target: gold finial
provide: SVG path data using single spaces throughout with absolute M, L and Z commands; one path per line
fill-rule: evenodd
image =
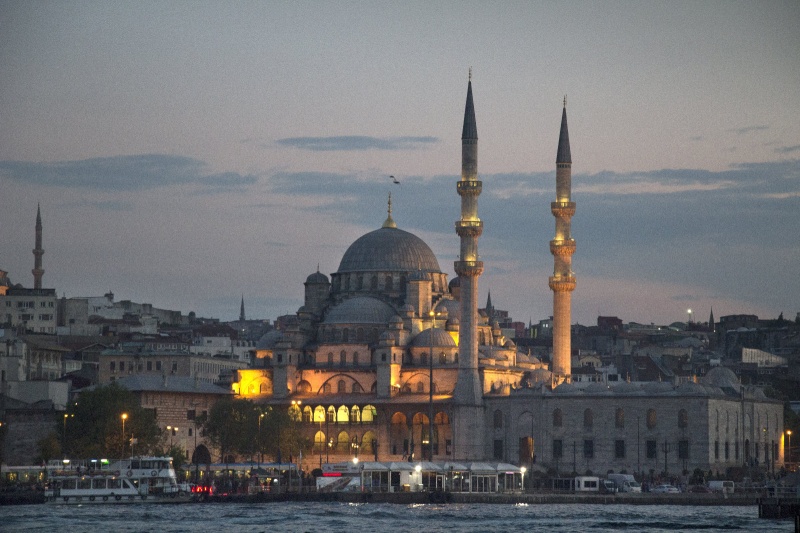
M 470 65 L 469 70 L 469 80 L 471 83 L 472 75 L 472 68 Z
M 391 193 L 390 191 L 388 198 L 388 215 L 385 221 L 382 226 L 384 228 L 397 228 L 396 224 L 393 220 L 391 215 L 392 211 Z
M 566 108 L 567 103 L 567 99 L 566 95 L 564 95 L 563 104 L 564 108 Z

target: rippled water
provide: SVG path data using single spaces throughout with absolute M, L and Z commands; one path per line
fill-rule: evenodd
M 0 507 L 0 531 L 53 532 L 71 533 L 94 532 L 237 532 L 372 532 L 387 533 L 397 531 L 453 532 L 458 531 L 525 532 L 529 531 L 570 532 L 638 531 L 649 532 L 734 531 L 784 532 L 792 530 L 792 521 L 759 520 L 756 506 L 727 507 L 656 505 L 500 504 L 400 505 L 395 504 L 299 503 L 240 504 L 223 503 L 213 504 L 161 505 L 156 504 L 63 506 L 57 505 L 33 505 Z

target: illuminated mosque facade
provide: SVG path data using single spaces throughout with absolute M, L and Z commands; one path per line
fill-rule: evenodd
M 478 256 L 478 240 L 484 228 L 477 209 L 482 183 L 478 180 L 477 155 L 478 140 L 471 80 L 468 84 L 462 136 L 462 172 L 455 189 L 461 200 L 461 218 L 454 223 L 461 253 L 453 268 L 458 276 L 449 281 L 432 250 L 420 238 L 398 227 L 392 216 L 390 196 L 387 217 L 381 227 L 360 237 L 345 251 L 338 268 L 330 277 L 318 271 L 306 277 L 304 304 L 284 331 L 271 331 L 259 341 L 255 368 L 238 371 L 234 392 L 260 403 L 289 409 L 313 443 L 313 456 L 303 458 L 310 466 L 355 458 L 379 461 L 504 461 L 522 466 L 568 472 L 678 472 L 699 467 L 706 471 L 749 463 L 779 464 L 783 457 L 783 404 L 766 399 L 760 390 L 742 387 L 731 371 L 717 368 L 699 380 L 676 383 L 572 383 L 570 377 L 570 296 L 576 285 L 571 259 L 576 244 L 570 233 L 570 220 L 576 209 L 571 197 L 571 163 L 565 99 L 556 162 L 556 201 L 550 205 L 557 224 L 555 238 L 549 243 L 555 270 L 548 282 L 554 295 L 554 346 L 552 366 L 518 349 L 477 306 L 478 282 L 484 267 Z

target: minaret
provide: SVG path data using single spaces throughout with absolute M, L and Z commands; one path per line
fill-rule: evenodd
M 576 206 L 571 200 L 571 158 L 567 124 L 566 97 L 564 101 L 556 164 L 556 201 L 551 203 L 551 211 L 555 219 L 555 237 L 550 242 L 550 250 L 554 258 L 554 269 L 553 276 L 549 278 L 549 285 L 553 293 L 553 356 L 551 369 L 555 384 L 571 380 L 571 294 L 576 286 L 576 280 L 571 268 L 572 258 L 576 248 L 575 240 L 571 236 L 570 229 L 571 219 L 575 212 Z
M 45 271 L 42 267 L 42 256 L 44 253 L 42 246 L 42 224 L 40 211 L 40 207 L 37 203 L 37 213 L 35 231 L 35 249 L 32 250 L 35 257 L 35 265 L 32 271 L 34 279 L 34 289 L 42 289 L 42 277 Z
M 454 265 L 456 274 L 460 277 L 460 296 L 461 314 L 459 348 L 459 365 L 457 382 L 454 391 L 453 398 L 457 412 L 454 431 L 454 459 L 465 460 L 483 458 L 484 417 L 482 410 L 482 388 L 478 370 L 478 278 L 483 271 L 483 262 L 478 260 L 478 237 L 482 234 L 483 224 L 478 217 L 478 198 L 482 189 L 482 183 L 478 180 L 477 163 L 478 138 L 473 101 L 470 71 L 462 134 L 462 167 L 461 178 L 457 185 L 457 191 L 461 199 L 461 218 L 455 223 L 456 231 L 460 238 L 460 258 Z
M 243 297 L 243 294 L 242 293 L 239 321 L 241 322 L 246 322 L 245 309 Z

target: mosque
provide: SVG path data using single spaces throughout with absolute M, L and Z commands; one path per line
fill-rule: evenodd
M 783 405 L 765 397 L 760 390 L 743 387 L 729 369 L 714 369 L 701 379 L 679 383 L 571 383 L 570 297 L 577 284 L 570 259 L 576 248 L 569 226 L 576 207 L 571 198 L 571 161 L 565 99 L 556 159 L 556 201 L 550 205 L 557 229 L 550 245 L 555 270 L 549 280 L 554 306 L 554 340 L 552 366 L 518 349 L 485 314 L 478 312 L 478 281 L 484 268 L 477 251 L 483 224 L 477 213 L 482 186 L 477 169 L 478 140 L 471 80 L 468 84 L 462 135 L 462 172 L 455 189 L 461 200 L 461 218 L 454 223 L 460 242 L 460 258 L 453 264 L 457 276 L 449 281 L 429 245 L 393 221 L 390 196 L 387 217 L 381 227 L 360 237 L 344 252 L 337 271 L 328 276 L 318 271 L 306 277 L 304 304 L 285 330 L 270 332 L 259 341 L 254 369 L 240 370 L 233 388 L 241 397 L 288 409 L 313 443 L 313 456 L 304 458 L 312 465 L 359 458 L 377 461 L 500 461 L 558 472 L 685 472 L 697 468 L 720 471 L 742 465 L 780 465 L 783 460 Z

